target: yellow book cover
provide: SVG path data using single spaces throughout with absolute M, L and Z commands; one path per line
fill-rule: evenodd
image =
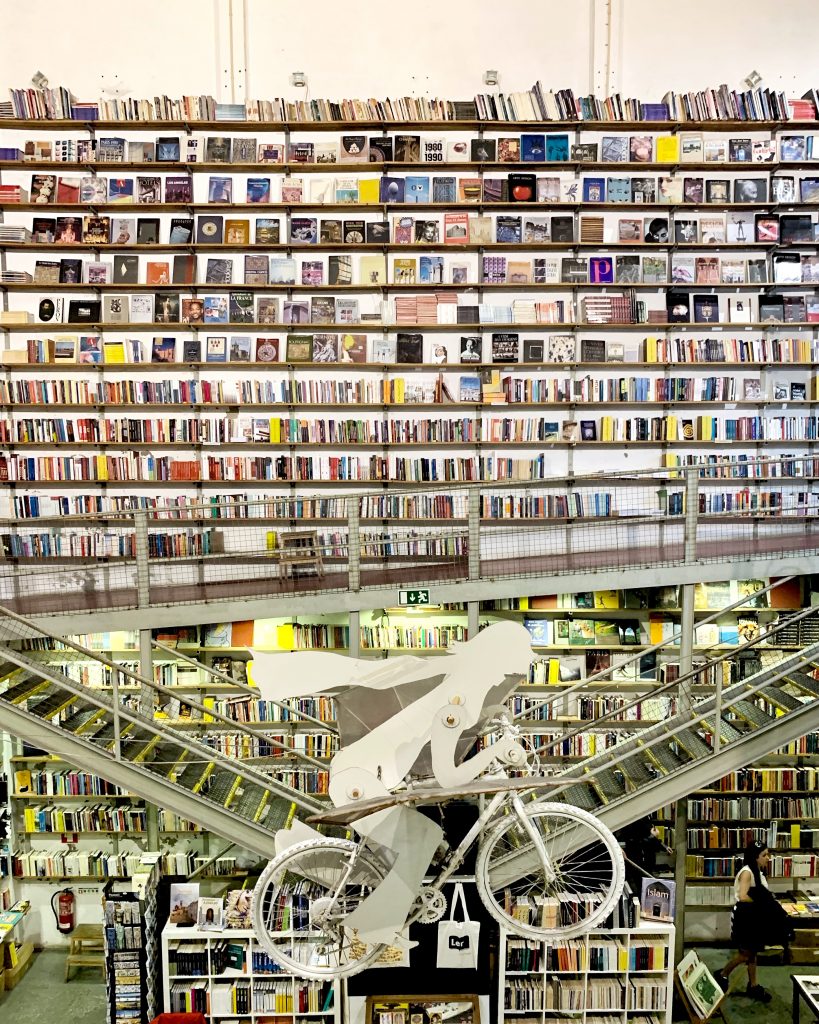
M 19 770 L 14 773 L 15 785 L 15 793 L 19 795 L 31 794 L 32 790 L 32 778 L 30 770 Z
M 616 609 L 620 607 L 619 590 L 594 591 L 594 607 L 597 609 Z
M 120 364 L 125 363 L 125 354 L 124 343 L 120 341 L 105 341 L 103 346 L 104 360 L 104 364 Z
M 669 135 L 667 136 L 658 136 L 656 140 L 656 159 L 658 163 L 674 163 L 679 161 L 679 140 L 677 135 Z
M 360 256 L 359 267 L 359 283 L 364 284 L 383 284 L 387 283 L 386 267 L 386 260 L 383 254 Z
M 671 441 L 675 441 L 679 439 L 679 421 L 677 415 L 670 415 L 666 417 L 666 440 Z
M 647 337 L 645 340 L 645 356 L 646 362 L 657 362 L 658 358 L 657 352 L 658 340 L 656 337 Z
M 36 820 L 33 808 L 24 808 L 24 824 L 26 832 L 34 832 L 36 829 Z
M 96 456 L 97 478 L 99 480 L 108 480 L 108 469 L 106 456 L 102 455 Z
M 530 608 L 529 597 L 521 597 L 518 601 L 518 610 L 527 610 Z
M 19 961 L 17 948 L 15 942 L 11 941 L 5 945 L 8 950 L 10 965 L 13 968 L 17 966 Z
M 663 624 L 665 620 L 661 617 L 649 615 L 649 644 L 652 645 L 662 643 L 664 638 L 663 633 Z
M 278 534 L 274 531 L 267 531 L 266 536 L 266 550 L 276 550 L 278 547 Z M 255 636 L 255 630 L 254 632 L 254 638 Z
M 214 710 L 215 707 L 215 702 L 216 698 L 212 696 L 204 696 L 202 699 L 203 706 Z M 213 715 L 203 711 L 203 721 L 209 722 L 214 720 Z
M 281 428 L 282 422 L 280 418 L 276 417 L 271 417 L 269 422 L 270 444 L 276 444 L 281 443 Z
M 276 633 L 276 644 L 278 648 L 289 650 L 295 649 L 295 637 L 293 624 L 288 623 L 277 626 Z
M 393 401 L 397 404 L 403 404 L 405 400 L 405 379 L 398 377 L 393 382 Z
M 801 828 L 799 824 L 792 824 L 790 828 L 790 845 L 792 849 L 800 849 L 801 833 Z
M 379 203 L 380 178 L 373 178 L 371 179 L 359 179 L 358 185 L 359 187 L 359 202 L 363 204 L 375 204 Z
M 257 619 L 254 621 L 253 638 L 253 647 L 262 650 L 274 650 L 277 646 L 277 631 L 279 623 L 276 619 Z

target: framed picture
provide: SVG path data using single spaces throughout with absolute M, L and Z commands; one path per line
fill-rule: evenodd
M 366 1002 L 365 1019 L 366 1024 L 480 1024 L 479 1002 L 477 995 L 397 996 L 367 996 Z

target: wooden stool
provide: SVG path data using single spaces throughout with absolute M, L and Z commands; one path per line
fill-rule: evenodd
M 101 924 L 81 924 L 76 926 L 69 936 L 69 947 L 65 970 L 65 982 L 69 981 L 72 967 L 96 967 L 101 969 L 105 978 L 104 934 Z
M 278 558 L 281 576 L 294 578 L 305 574 L 301 570 L 308 570 L 310 575 L 323 576 L 323 568 L 322 555 L 317 536 L 317 530 L 304 530 L 302 531 L 292 531 L 280 534 L 279 543 Z

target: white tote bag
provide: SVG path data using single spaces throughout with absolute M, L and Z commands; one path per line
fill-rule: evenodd
M 471 922 L 468 915 L 462 883 L 455 883 L 449 919 L 439 922 L 438 930 L 437 967 L 442 968 L 477 969 L 480 922 Z M 456 905 L 460 899 L 464 919 L 460 921 L 455 920 Z

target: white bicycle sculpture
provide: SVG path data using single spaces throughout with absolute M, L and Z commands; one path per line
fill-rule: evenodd
M 478 845 L 475 875 L 478 893 L 489 913 L 506 929 L 531 939 L 565 939 L 584 934 L 602 922 L 611 912 L 624 887 L 623 853 L 611 831 L 588 812 L 567 803 L 523 801 L 523 795 L 557 784 L 552 780 L 535 777 L 509 778 L 506 768 L 525 768 L 529 757 L 520 742 L 518 730 L 504 713 L 492 721 L 499 772 L 454 789 L 412 784 L 398 794 L 352 803 L 316 817 L 311 821 L 348 825 L 365 816 L 398 804 L 442 803 L 479 794 L 493 794 L 476 822 L 454 851 L 450 849 L 433 876 L 426 879 L 404 924 L 437 922 L 448 906 L 442 888 L 457 871 L 474 843 Z M 347 977 L 375 964 L 389 943 L 366 943 L 344 922 L 377 887 L 391 868 L 386 858 L 366 841 L 321 837 L 293 844 L 272 860 L 259 878 L 253 897 L 253 923 L 258 940 L 276 962 L 299 976 L 323 979 Z

